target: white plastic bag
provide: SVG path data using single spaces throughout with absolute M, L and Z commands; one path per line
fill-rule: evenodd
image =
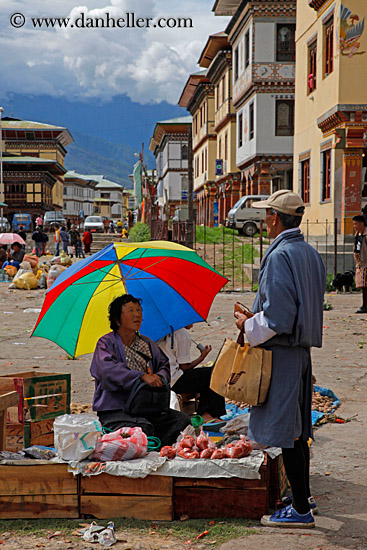
M 47 284 L 47 288 L 51 287 L 53 283 L 57 278 L 66 268 L 60 265 L 56 264 L 57 265 L 52 265 L 48 273 Z
M 80 461 L 85 459 L 94 451 L 97 440 L 101 437 L 102 427 L 96 415 L 83 413 L 85 414 L 80 414 L 64 415 L 56 418 L 54 422 L 54 444 L 59 457 L 67 461 L 75 460 Z

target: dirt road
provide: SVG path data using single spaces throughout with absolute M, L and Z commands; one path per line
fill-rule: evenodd
M 312 447 L 311 479 L 313 494 L 317 500 L 320 513 L 316 520 L 316 529 L 310 532 L 273 529 L 257 527 L 256 534 L 224 544 L 222 550 L 251 550 L 256 546 L 266 550 L 281 547 L 285 549 L 356 550 L 367 548 L 367 448 L 366 444 L 367 410 L 366 394 L 367 386 L 367 315 L 358 315 L 354 313 L 361 303 L 361 295 L 356 294 L 331 294 L 326 297 L 334 309 L 325 312 L 324 323 L 324 348 L 312 350 L 313 362 L 317 384 L 332 389 L 342 402 L 337 414 L 345 418 L 358 416 L 353 420 L 344 424 L 327 424 L 316 430 L 314 443 Z M 2 320 L 0 325 L 1 341 L 0 358 L 1 374 L 15 373 L 33 369 L 49 372 L 70 372 L 72 376 L 72 401 L 82 403 L 90 402 L 93 394 L 93 384 L 89 372 L 91 357 L 86 356 L 74 361 L 70 360 L 65 352 L 52 343 L 42 339 L 29 337 L 38 315 L 35 311 L 42 306 L 45 290 L 9 292 L 7 284 L 0 283 L 0 313 Z M 203 344 L 210 343 L 214 348 L 208 359 L 214 359 L 224 337 L 234 337 L 236 332 L 233 320 L 233 304 L 238 299 L 251 307 L 254 296 L 251 292 L 242 294 L 221 294 L 216 298 L 209 316 L 209 324 L 196 325 L 192 331 L 193 338 Z M 209 548 L 203 540 L 203 548 Z M 191 356 L 195 356 L 194 345 Z

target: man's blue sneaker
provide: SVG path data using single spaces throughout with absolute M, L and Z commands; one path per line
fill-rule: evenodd
M 318 509 L 317 504 L 314 498 L 312 496 L 308 498 L 308 502 L 310 507 L 310 510 L 314 516 L 318 514 Z M 290 504 L 292 504 L 292 495 L 286 497 L 282 500 L 282 504 L 286 506 Z
M 261 519 L 261 524 L 265 526 L 275 527 L 292 528 L 315 528 L 315 521 L 313 516 L 311 512 L 302 515 L 297 513 L 292 507 L 291 505 L 290 505 L 280 510 L 278 510 L 270 516 L 263 516 Z

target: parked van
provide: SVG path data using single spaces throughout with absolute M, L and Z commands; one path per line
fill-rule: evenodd
M 253 236 L 260 230 L 260 220 L 265 219 L 266 209 L 257 209 L 251 207 L 252 203 L 257 201 L 264 200 L 269 197 L 266 195 L 249 195 L 241 197 L 228 213 L 228 217 L 225 225 L 230 228 L 237 229 L 239 233 L 248 236 Z
M 51 228 L 56 224 L 60 226 L 66 225 L 66 220 L 62 211 L 49 211 L 45 213 L 43 223 L 43 228 L 45 231 L 53 229 Z
M 33 227 L 32 226 L 32 218 L 30 214 L 28 213 L 16 213 L 13 217 L 12 223 L 13 231 L 16 232 L 20 230 L 20 226 L 23 226 L 25 231 L 32 231 Z

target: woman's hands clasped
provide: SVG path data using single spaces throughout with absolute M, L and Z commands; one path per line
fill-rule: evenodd
M 159 375 L 157 374 L 144 374 L 141 378 L 141 380 L 145 382 L 147 384 L 152 387 L 160 387 L 164 384 L 163 383 Z

